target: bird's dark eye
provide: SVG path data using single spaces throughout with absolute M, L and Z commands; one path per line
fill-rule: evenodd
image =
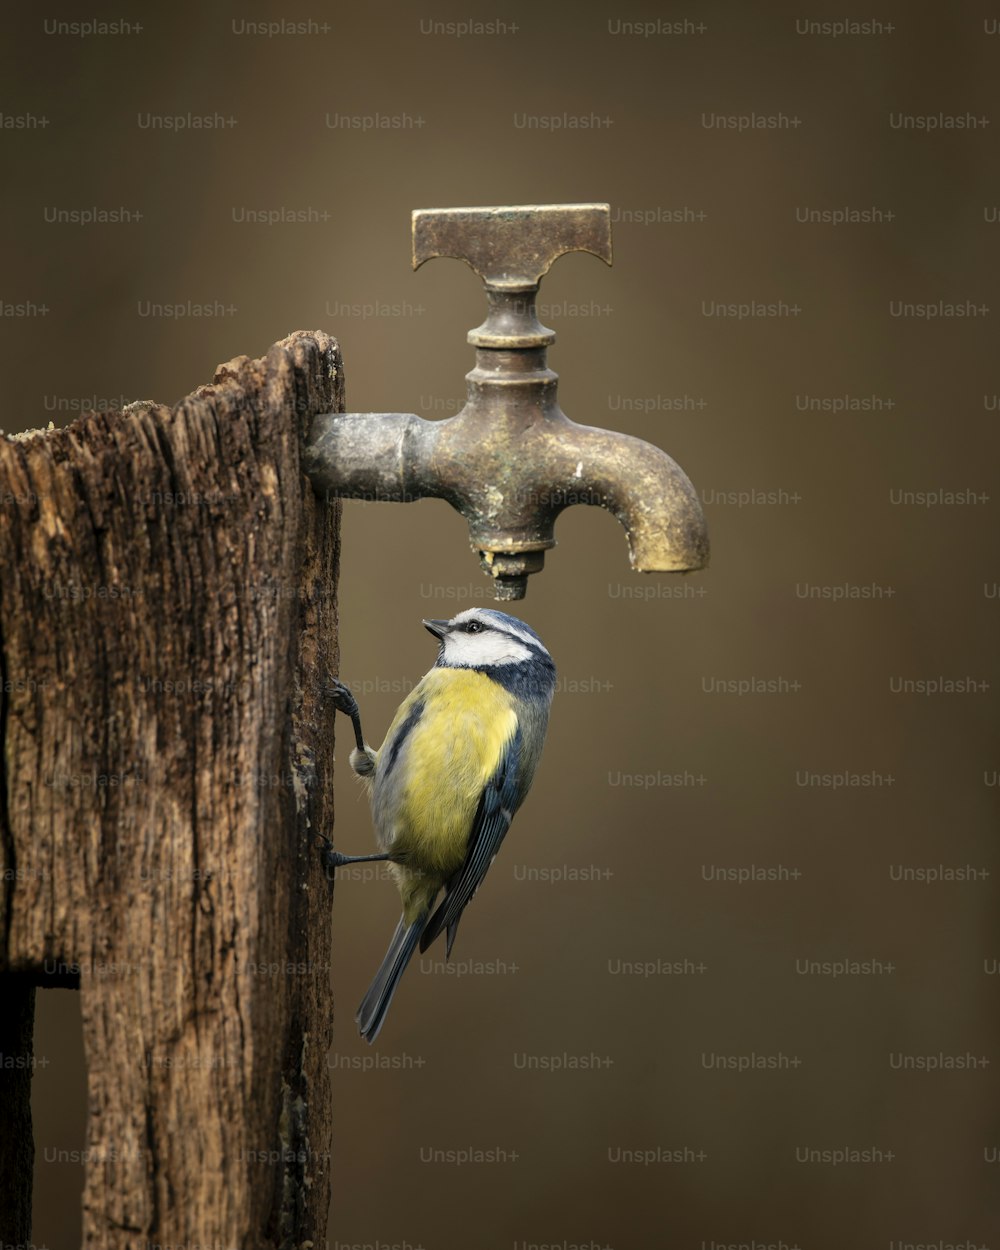
M 472 620 L 466 624 L 465 629 L 467 633 L 477 633 L 482 631 L 484 627 L 482 623 L 476 620 Z

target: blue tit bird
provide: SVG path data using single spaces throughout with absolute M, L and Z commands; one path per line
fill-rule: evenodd
M 370 1044 L 377 1037 L 400 979 L 418 946 L 422 953 L 445 930 L 446 956 L 450 955 L 463 911 L 478 889 L 530 787 L 543 746 L 557 673 L 552 658 L 536 632 L 519 619 L 493 609 L 473 608 L 447 620 L 423 620 L 424 626 L 440 641 L 436 662 L 401 704 L 378 751 L 365 743 L 357 704 L 346 685 L 336 682 L 330 691 L 336 707 L 352 718 L 357 746 L 350 756 L 351 767 L 368 785 L 379 855 L 346 857 L 327 846 L 322 856 L 330 868 L 363 860 L 388 859 L 404 908 L 384 959 L 355 1016 L 360 1032 Z

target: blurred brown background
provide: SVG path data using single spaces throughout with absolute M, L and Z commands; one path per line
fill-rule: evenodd
M 458 1250 L 473 1247 L 798 1246 L 805 1250 L 936 1241 L 996 1245 L 997 1116 L 996 725 L 998 379 L 995 360 L 1000 25 L 978 6 L 878 6 L 852 34 L 809 25 L 852 17 L 827 6 L 670 5 L 398 9 L 317 4 L 193 13 L 39 11 L 10 18 L 2 58 L 4 428 L 11 431 L 138 399 L 178 400 L 234 354 L 258 355 L 294 328 L 325 328 L 343 343 L 350 408 L 446 416 L 460 407 L 472 354 L 463 336 L 485 313 L 480 282 L 457 261 L 409 271 L 409 210 L 418 207 L 607 199 L 614 211 L 614 269 L 581 254 L 560 260 L 542 286 L 540 318 L 560 334 L 550 357 L 569 416 L 655 440 L 680 462 L 703 494 L 714 548 L 710 571 L 677 579 L 630 575 L 622 531 L 600 510 L 572 509 L 521 611 L 549 644 L 563 677 L 536 786 L 465 922 L 447 974 L 438 948 L 409 971 L 374 1050 L 358 1041 L 351 1018 L 395 924 L 397 899 L 381 873 L 344 875 L 336 892 L 337 1130 L 329 1243 Z M 431 503 L 344 506 L 341 671 L 359 690 L 366 731 L 375 742 L 435 651 L 419 620 L 489 601 L 458 514 Z M 83 1149 L 86 1111 L 76 996 L 41 993 L 36 1041 L 36 1246 L 78 1245 L 80 1165 L 56 1153 Z M 344 734 L 337 839 L 345 851 L 371 848 L 368 808 L 347 772 Z M 92 18 L 133 23 L 132 33 L 63 34 L 57 23 Z M 212 305 L 213 316 L 149 316 L 151 304 Z M 903 681 L 963 680 L 956 692 L 900 692 Z M 209 129 L 163 129 L 162 117 L 213 117 Z M 775 693 L 727 693 L 723 682 L 772 681 Z M 254 23 L 301 22 L 306 33 L 251 33 Z M 447 22 L 494 21 L 493 33 L 449 33 Z M 765 315 L 720 315 L 728 304 L 771 305 Z M 939 867 L 959 880 L 897 880 Z M 488 1162 L 441 1162 L 463 1151 L 486 1151 Z

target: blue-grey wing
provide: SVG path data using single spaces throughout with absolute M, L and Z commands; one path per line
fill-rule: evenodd
M 518 728 L 503 754 L 495 772 L 483 790 L 473 821 L 465 860 L 462 866 L 447 884 L 445 897 L 431 917 L 421 937 L 420 951 L 424 952 L 443 929 L 448 930 L 446 958 L 452 948 L 462 912 L 479 887 L 500 847 L 523 796 L 520 774 L 522 761 L 522 730 Z

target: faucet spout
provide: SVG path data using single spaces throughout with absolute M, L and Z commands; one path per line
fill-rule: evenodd
M 669 455 L 653 444 L 620 432 L 579 425 L 567 419 L 558 446 L 562 466 L 559 474 L 560 488 L 569 503 L 586 503 L 604 507 L 621 523 L 627 534 L 631 567 L 637 572 L 674 572 L 699 570 L 709 563 L 709 542 L 705 517 L 694 486 L 683 470 Z

